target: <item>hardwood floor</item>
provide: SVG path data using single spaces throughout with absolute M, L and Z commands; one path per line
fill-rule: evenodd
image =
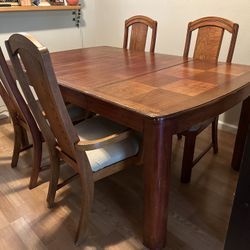
M 61 249 L 101 249 L 120 250 L 145 249 L 142 244 L 143 201 L 142 192 L 142 169 L 133 167 L 96 183 L 95 188 L 95 196 L 88 240 L 77 248 L 73 242 L 80 210 L 79 201 L 79 184 L 77 180 L 60 190 L 56 198 L 57 206 L 52 209 L 48 209 L 45 201 L 48 187 L 49 171 L 42 172 L 40 180 L 41 184 L 33 190 L 28 190 L 29 177 L 31 169 L 30 164 L 31 152 L 22 153 L 16 169 L 11 169 L 10 165 L 13 143 L 13 133 L 12 126 L 4 120 L 0 120 L 0 249 Z M 223 249 L 224 240 L 228 224 L 238 173 L 230 169 L 230 164 L 234 140 L 234 136 L 228 133 L 219 131 L 219 154 L 214 156 L 211 150 L 197 165 L 193 171 L 191 184 L 181 184 L 179 180 L 183 146 L 183 140 L 179 141 L 175 138 L 173 148 L 174 152 L 173 159 L 171 191 L 167 234 L 168 240 L 167 249 L 177 250 L 181 249 L 212 250 Z M 198 139 L 197 146 L 197 151 L 201 150 L 206 144 L 209 137 L 206 130 Z M 62 176 L 69 176 L 71 169 L 64 165 L 62 169 Z M 48 157 L 45 153 L 43 163 L 48 163 Z

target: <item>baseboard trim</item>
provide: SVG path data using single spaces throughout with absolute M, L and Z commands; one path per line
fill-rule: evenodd
M 234 125 L 228 123 L 222 122 L 224 121 L 219 121 L 218 124 L 218 129 L 221 130 L 234 134 L 238 133 L 237 132 L 238 127 Z

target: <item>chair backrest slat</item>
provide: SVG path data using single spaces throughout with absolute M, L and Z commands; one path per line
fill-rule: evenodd
M 10 90 L 8 85 L 6 86 L 7 81 L 3 71 L 1 67 L 0 70 L 0 95 L 4 102 L 7 108 L 12 119 L 15 119 L 15 117 L 20 115 L 19 109 L 17 106 L 15 101 L 13 97 L 10 93 Z
M 129 49 L 132 50 L 144 51 L 145 49 L 147 36 L 148 28 L 145 24 L 139 23 L 137 23 L 133 25 L 132 28 L 130 40 Z
M 210 61 L 217 61 L 218 59 L 222 41 L 224 32 L 224 30 L 220 28 L 216 27 L 204 27 L 199 29 L 198 33 L 195 47 L 194 51 L 194 55 L 193 57 L 194 59 Z
M 192 32 L 198 28 L 198 32 L 194 52 L 193 58 L 197 60 L 212 61 L 217 62 L 218 60 L 224 33 L 225 30 L 231 33 L 231 39 L 226 62 L 230 63 L 232 60 L 234 50 L 238 32 L 238 24 L 232 22 L 226 19 L 218 17 L 205 17 L 200 19 L 199 19 L 189 23 L 188 25 L 184 53 L 184 57 L 188 57 L 190 47 Z
M 12 75 L 5 59 L 1 47 L 0 50 L 0 81 L 1 79 L 0 86 L 0 93 L 2 98 L 6 105 L 12 119 L 20 119 L 29 126 L 30 130 L 35 133 L 39 134 L 39 129 L 38 129 L 35 121 L 27 105 L 20 92 Z
M 125 21 L 124 39 L 123 48 L 131 50 L 144 51 L 145 51 L 146 44 L 148 31 L 148 28 L 151 28 L 152 31 L 150 48 L 150 52 L 154 52 L 156 39 L 157 26 L 157 22 L 154 20 L 148 17 L 144 16 L 134 16 Z M 129 46 L 128 44 L 129 30 L 131 26 L 131 30 Z
M 47 142 L 51 144 L 56 144 L 57 143 L 63 152 L 72 158 L 75 158 L 74 144 L 79 141 L 78 137 L 68 114 L 58 85 L 51 61 L 49 51 L 31 36 L 27 34 L 13 34 L 6 43 L 9 48 L 10 57 L 14 66 L 20 84 L 31 110 L 37 121 Z M 38 103 L 33 94 L 30 87 L 30 83 L 32 85 L 40 103 Z M 45 113 L 46 120 L 44 117 Z
M 1 48 L 0 49 L 0 94 L 13 120 L 15 116 L 20 116 L 18 117 L 23 118 L 23 115 L 19 107 L 13 94 L 9 83 L 12 78 L 10 79 L 6 79 L 11 77 L 10 74 L 10 72 L 6 62 Z

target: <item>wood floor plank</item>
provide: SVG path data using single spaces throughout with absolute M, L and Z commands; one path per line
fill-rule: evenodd
M 98 250 L 106 249 L 111 250 L 140 250 L 145 248 L 142 243 L 143 203 L 143 167 L 133 167 L 100 181 L 95 184 L 95 194 L 89 229 L 88 238 L 79 246 L 74 246 L 74 238 L 77 224 L 80 213 L 80 185 L 77 179 L 59 191 L 56 197 L 56 206 L 52 209 L 47 209 L 46 196 L 48 187 L 49 171 L 45 171 L 40 174 L 41 185 L 32 190 L 28 190 L 29 177 L 31 169 L 30 164 L 31 152 L 21 154 L 17 168 L 12 169 L 10 165 L 13 146 L 13 129 L 9 123 L 0 122 L 0 250 L 44 249 L 52 250 L 56 249 L 65 250 L 71 249 Z M 173 150 L 171 188 L 169 207 L 167 242 L 166 250 L 222 250 L 236 185 L 238 173 L 230 169 L 230 165 L 234 141 L 234 135 L 221 131 L 219 131 L 219 153 L 214 156 L 211 150 L 193 169 L 191 184 L 180 184 L 180 170 L 183 148 L 183 140 L 178 141 L 174 137 Z M 211 131 L 205 131 L 197 140 L 197 154 L 207 145 Z M 72 170 L 66 166 L 62 166 L 62 179 L 72 174 Z
M 26 247 L 22 241 L 16 233 L 11 226 L 12 225 L 10 225 L 0 230 L 0 250 L 4 250 L 8 249 L 15 250 L 25 250 L 26 248 Z
M 2 176 L 0 176 L 0 189 L 4 196 L 12 203 L 14 207 L 19 207 L 25 204 L 25 202 L 20 196 L 16 190 L 12 189 L 8 183 L 6 183 L 6 179 Z
M 31 250 L 35 249 L 40 250 L 45 250 L 46 248 L 39 238 L 33 231 L 27 222 L 22 218 L 22 217 L 17 220 L 11 223 L 11 225 L 13 229 L 21 239 L 25 245 L 27 250 L 28 249 Z
M 0 190 L 0 210 L 4 215 L 9 222 L 11 222 L 21 217 L 21 213 L 19 213 L 19 210 L 13 206 L 13 205 Z
M 0 212 L 0 230 L 5 227 L 9 225 L 9 222 L 5 216 L 2 212 L 1 210 Z

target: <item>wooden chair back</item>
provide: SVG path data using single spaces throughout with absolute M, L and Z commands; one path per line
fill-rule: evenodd
M 0 49 L 0 94 L 7 108 L 12 119 L 15 119 L 18 115 L 20 118 L 24 118 L 23 117 L 21 110 L 20 110 L 13 94 L 11 88 L 9 84 L 13 79 L 10 74 L 9 69 L 6 62 L 1 48 Z
M 131 27 L 130 41 L 129 44 L 129 50 L 145 51 L 147 36 L 149 26 L 150 27 L 152 31 L 150 48 L 150 52 L 154 52 L 155 48 L 156 37 L 157 27 L 157 21 L 145 16 L 143 16 L 137 15 L 139 16 L 134 16 L 126 20 L 125 23 L 124 39 L 123 46 L 124 49 L 127 49 L 128 45 L 129 28 Z
M 13 64 L 16 72 L 17 77 L 20 82 L 21 87 L 31 110 L 36 119 L 45 139 L 50 146 L 57 144 L 60 148 L 60 150 L 68 156 L 74 159 L 75 155 L 74 144 L 80 141 L 78 137 L 69 116 L 61 94 L 53 68 L 49 52 L 47 49 L 31 36 L 27 34 L 13 34 L 6 42 L 10 55 Z M 39 103 L 36 100 L 29 86 L 33 87 L 38 97 Z
M 199 60 L 212 61 L 217 62 L 219 55 L 223 38 L 224 32 L 226 29 L 231 35 L 231 40 L 228 53 L 226 62 L 230 63 L 232 61 L 238 30 L 239 25 L 228 20 L 223 18 L 217 17 L 206 17 L 199 19 L 189 23 L 188 25 L 185 46 L 184 53 L 184 57 L 188 57 L 190 47 L 192 32 L 198 28 L 198 32 L 194 52 L 193 58 Z
M 14 122 L 18 120 L 20 120 L 24 123 L 26 123 L 31 127 L 38 130 L 34 119 L 29 109 L 20 92 L 12 75 L 5 59 L 1 47 L 0 50 L 0 94 L 3 100 L 6 105 L 8 110 L 11 117 Z
M 21 115 L 18 107 L 11 92 L 8 82 L 2 69 L 2 66 L 0 66 L 0 95 L 4 102 L 8 110 L 9 114 L 13 121 L 17 116 Z M 0 50 L 0 59 L 2 55 L 2 50 Z M 1 58 L 0 60 L 1 62 Z

